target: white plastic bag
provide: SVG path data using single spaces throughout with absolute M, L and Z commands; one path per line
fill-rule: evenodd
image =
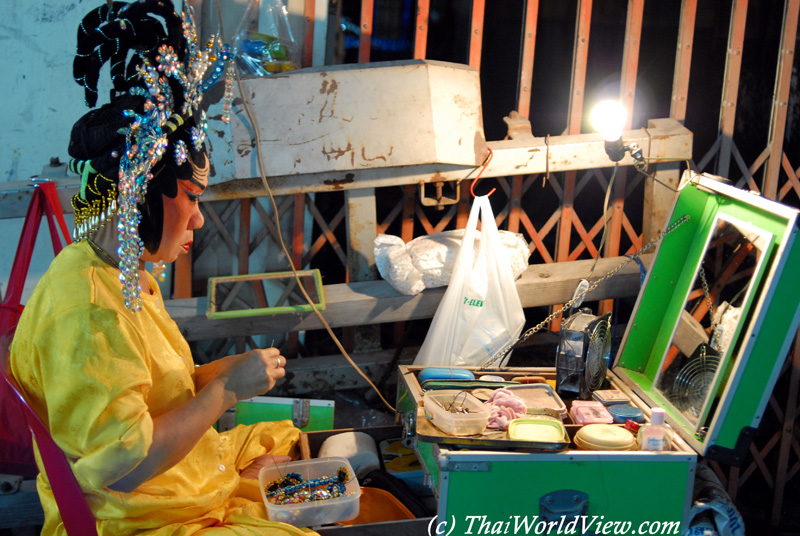
M 449 284 L 433 318 L 430 328 L 415 360 L 414 365 L 431 366 L 479 366 L 509 343 L 517 339 L 523 327 L 525 318 L 505 249 L 501 243 L 491 207 L 487 195 L 475 198 L 468 220 L 462 244 L 457 256 Z M 482 224 L 480 242 L 476 256 L 473 244 L 476 238 L 479 212 Z M 507 360 L 506 356 L 498 366 L 503 366 Z
M 408 295 L 415 295 L 426 289 L 447 286 L 465 233 L 464 228 L 417 237 L 406 244 L 399 236 L 380 234 L 374 240 L 375 263 L 382 278 L 388 282 L 398 292 Z M 506 252 L 514 279 L 518 279 L 528 267 L 528 259 L 530 252 L 522 234 L 499 230 L 500 241 Z M 473 248 L 477 252 L 480 242 L 480 234 L 474 240 Z

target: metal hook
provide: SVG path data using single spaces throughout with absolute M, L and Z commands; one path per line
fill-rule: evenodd
M 473 180 L 470 187 L 470 192 L 473 197 L 475 197 L 474 189 L 475 185 L 487 167 L 493 156 L 493 152 L 491 148 L 487 146 L 488 154 L 482 165 L 481 169 L 477 176 Z M 492 195 L 495 192 L 496 188 L 492 188 L 492 190 L 487 194 L 487 197 Z

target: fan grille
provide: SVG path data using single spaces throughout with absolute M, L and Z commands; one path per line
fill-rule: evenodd
M 579 397 L 585 400 L 591 396 L 591 391 L 600 389 L 605 381 L 611 349 L 610 330 L 610 312 L 599 317 L 592 315 L 588 309 L 583 309 L 564 320 L 562 324 L 556 359 L 556 392 L 561 396 Z
M 601 387 L 605 379 L 610 357 L 611 348 L 610 325 L 610 314 L 607 313 L 596 320 L 588 327 L 587 333 L 589 340 L 589 344 L 587 349 L 585 370 L 586 386 L 589 390 L 596 390 Z
M 700 352 L 686 363 L 680 370 L 673 382 L 667 398 L 681 411 L 690 411 L 695 415 L 699 414 L 706 399 L 709 390 L 713 385 L 716 373 L 721 361 L 718 355 L 713 350 Z

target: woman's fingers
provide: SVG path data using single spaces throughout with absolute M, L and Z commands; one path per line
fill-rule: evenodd
M 231 380 L 230 387 L 236 395 L 238 400 L 242 400 L 265 393 L 273 388 L 277 380 L 285 376 L 285 369 L 286 359 L 275 347 L 265 349 L 257 349 L 235 357 L 231 362 L 229 373 Z

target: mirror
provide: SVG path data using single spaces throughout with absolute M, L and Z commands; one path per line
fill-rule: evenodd
M 297 312 L 312 312 L 312 307 L 298 286 L 298 279 L 318 310 L 326 309 L 320 272 L 318 269 L 297 271 L 297 279 L 292 272 L 270 273 L 211 278 L 209 282 L 207 316 L 213 319 L 242 317 Z
M 655 379 L 655 387 L 702 437 L 719 392 L 723 389 L 732 364 L 727 358 L 736 347 L 744 315 L 763 267 L 763 263 L 772 235 L 747 223 L 718 212 L 699 264 L 694 271 L 693 280 L 671 339 Z

